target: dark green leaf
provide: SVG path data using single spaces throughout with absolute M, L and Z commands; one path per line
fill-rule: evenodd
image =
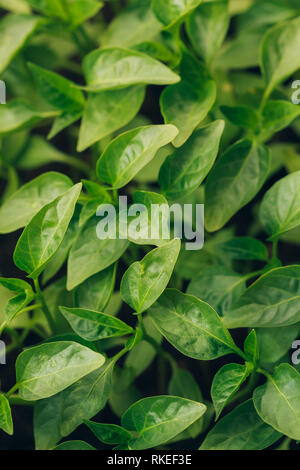
M 246 379 L 250 372 L 247 366 L 233 363 L 224 365 L 217 373 L 214 378 L 211 389 L 211 395 L 215 410 L 216 414 L 216 420 L 218 419 L 222 411 L 229 401 L 239 389 L 240 387 Z
M 184 354 L 195 359 L 204 360 L 211 360 L 231 353 L 235 351 L 236 347 L 228 331 L 224 326 L 220 318 L 213 308 L 206 303 L 190 295 L 184 294 L 174 289 L 167 289 L 157 302 L 153 305 L 149 312 L 150 317 L 163 336 L 177 349 Z
M 99 178 L 104 182 L 110 184 L 115 188 L 120 188 L 126 185 L 146 164 L 150 162 L 160 148 L 171 142 L 178 132 L 176 128 L 172 125 L 157 125 L 138 128 L 122 134 L 110 143 L 98 161 L 96 170 Z
M 194 132 L 188 141 L 179 149 L 174 153 L 167 157 L 160 170 L 159 177 L 159 183 L 166 197 L 170 200 L 174 200 L 179 199 L 191 193 L 198 188 L 211 169 L 218 154 L 220 140 L 224 129 L 224 121 L 215 121 L 215 122 Z
M 126 87 L 137 84 L 150 84 L 161 85 L 175 83 L 179 81 L 180 77 L 163 64 L 146 55 L 136 51 L 115 47 L 95 50 L 85 57 L 83 63 L 83 71 L 86 79 L 87 85 L 86 89 L 93 92 Z
M 263 275 L 254 283 L 250 286 L 247 290 L 225 315 L 225 323 L 229 328 L 246 327 L 274 327 L 287 326 L 299 322 L 300 271 L 300 266 L 296 265 L 273 269 Z
M 50 397 L 65 389 L 102 365 L 106 359 L 100 354 L 95 352 L 88 348 L 73 342 L 59 341 L 61 342 L 52 342 L 39 345 L 26 350 L 19 355 L 16 364 L 17 383 L 19 384 L 19 394 L 22 399 L 27 400 L 37 400 Z
M 182 398 L 169 396 L 157 396 L 143 399 L 137 402 L 128 409 L 122 417 L 122 426 L 128 430 L 138 433 L 138 437 L 132 439 L 128 445 L 130 450 L 138 450 L 152 448 L 164 443 L 171 439 L 188 427 L 205 413 L 207 407 L 201 403 L 196 402 Z
M 14 262 L 20 269 L 26 271 L 32 278 L 36 279 L 57 251 L 62 242 L 70 221 L 74 212 L 76 202 L 81 191 L 82 184 L 80 183 L 71 188 L 64 194 L 48 204 L 37 213 L 23 232 L 17 244 L 14 254 Z
M 17 191 L 10 196 L 0 208 L 0 233 L 8 233 L 14 231 L 27 225 L 34 215 L 38 213 L 40 209 L 61 195 L 70 188 L 72 187 L 72 181 L 65 175 L 53 172 L 49 172 L 41 175 L 24 185 Z
M 226 36 L 227 30 L 229 26 L 229 19 L 228 0 L 222 0 L 224 1 L 205 2 L 195 9 L 188 19 L 187 24 L 187 29 L 189 37 L 194 48 L 198 55 L 208 63 L 212 61 L 215 55 L 222 44 Z
M 248 400 L 237 407 L 218 422 L 208 434 L 199 450 L 261 450 L 270 446 L 275 442 L 280 439 L 281 435 L 271 427 L 262 421 L 255 411 L 252 400 Z
M 167 87 L 163 92 L 160 100 L 161 110 L 166 124 L 173 124 L 178 128 L 179 134 L 174 139 L 173 144 L 177 147 L 183 145 L 190 136 L 194 130 L 205 118 L 215 102 L 216 96 L 216 85 L 205 68 L 205 66 L 188 54 L 184 54 L 180 65 L 180 69 L 182 80 L 180 83 Z
M 8 399 L 2 394 L 0 394 L 0 429 L 1 429 L 5 432 L 10 435 L 13 435 L 13 424 L 10 406 Z
M 180 239 L 175 239 L 153 250 L 144 257 L 142 261 L 138 262 L 132 264 L 123 276 L 121 284 L 121 294 L 123 299 L 127 303 L 138 313 L 144 312 L 157 300 L 167 286 L 173 271 L 180 249 Z
M 96 341 L 102 339 L 122 336 L 133 333 L 134 331 L 131 327 L 127 325 L 122 321 L 115 317 L 98 312 L 80 308 L 74 308 L 60 307 L 61 312 L 69 323 L 74 331 L 80 336 L 88 341 Z
M 144 86 L 135 86 L 119 90 L 109 90 L 100 92 L 96 94 L 89 94 L 87 102 L 85 107 L 79 134 L 79 140 L 77 146 L 77 150 L 81 152 L 103 138 L 124 126 L 133 119 L 138 112 L 144 100 L 145 90 Z
M 258 388 L 254 392 L 253 399 L 255 407 L 261 419 L 283 434 L 288 436 L 293 439 L 298 440 L 300 436 L 300 375 L 293 367 L 288 364 L 280 364 L 275 370 L 274 374 L 270 376 L 266 384 Z
M 251 201 L 261 188 L 267 178 L 270 168 L 271 159 L 269 150 L 263 146 L 255 144 L 248 140 L 243 140 L 231 146 L 217 162 L 215 166 L 209 175 L 206 186 L 206 227 L 208 231 L 215 231 L 223 227 L 231 218 L 236 212 Z

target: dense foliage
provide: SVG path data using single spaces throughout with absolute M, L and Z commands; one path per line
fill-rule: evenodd
M 300 380 L 297 349 L 300 318 L 300 185 L 300 112 L 297 73 L 300 68 L 300 0 L 109 0 L 0 0 L 0 73 L 7 90 L 7 104 L 0 104 L 0 171 L 2 194 L 0 213 L 1 252 L 0 335 L 6 346 L 6 364 L 0 364 L 0 448 L 31 448 L 42 449 L 144 449 L 162 448 L 259 450 L 270 448 L 296 448 L 300 439 Z M 96 236 L 97 210 L 101 204 L 112 204 L 118 209 L 120 195 L 143 204 L 205 204 L 205 242 L 202 250 L 187 250 L 183 239 L 166 240 L 160 232 L 152 239 L 127 237 L 100 239 Z

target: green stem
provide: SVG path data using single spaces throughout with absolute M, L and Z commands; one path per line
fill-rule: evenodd
M 260 105 L 259 112 L 261 114 L 263 110 L 270 95 L 271 90 L 268 87 L 265 91 Z
M 34 281 L 34 285 L 36 290 L 37 296 L 39 299 L 41 303 L 42 307 L 42 309 L 48 322 L 49 326 L 53 333 L 57 332 L 56 331 L 56 325 L 45 301 L 44 296 L 40 288 L 39 282 L 38 279 L 35 279 Z
M 244 388 L 244 389 L 239 392 L 236 394 L 234 396 L 231 401 L 228 402 L 227 407 L 230 403 L 231 404 L 234 402 L 239 401 L 249 396 L 249 395 L 253 390 L 258 380 L 258 376 L 255 371 L 251 374 L 251 375 L 248 382 Z
M 86 31 L 86 30 L 83 25 L 79 25 L 78 30 L 85 41 L 89 50 L 90 51 L 97 47 L 95 43 L 94 43 L 92 39 Z
M 19 388 L 20 384 L 18 383 L 17 383 L 5 394 L 6 398 L 8 398 Z
M 18 316 L 22 314 L 33 310 L 38 309 L 42 307 L 42 304 L 35 304 L 31 305 L 21 310 L 17 315 Z
M 120 352 L 116 354 L 113 358 L 113 362 L 114 364 L 124 355 L 128 352 L 128 348 L 126 347 L 123 348 L 123 349 L 119 351 Z
M 146 335 L 147 337 L 147 333 L 144 326 L 142 314 L 140 313 L 137 314 L 138 320 L 138 322 L 141 329 L 143 333 L 144 338 Z

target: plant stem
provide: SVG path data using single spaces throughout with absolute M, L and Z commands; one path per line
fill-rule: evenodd
M 251 374 L 251 375 L 248 382 L 244 388 L 244 389 L 239 392 L 240 393 L 235 394 L 232 400 L 228 402 L 227 406 L 232 403 L 237 401 L 241 400 L 246 397 L 251 393 L 255 386 L 258 380 L 258 376 L 255 371 Z
M 143 333 L 144 338 L 145 337 L 147 336 L 147 331 L 146 333 L 145 327 L 143 322 L 143 318 L 141 313 L 139 313 L 137 314 L 138 320 L 138 322 L 141 329 Z
M 128 348 L 126 347 L 123 348 L 123 349 L 119 351 L 120 352 L 116 354 L 113 358 L 113 362 L 114 364 L 124 355 L 128 352 Z
M 18 389 L 20 384 L 18 383 L 17 383 L 5 394 L 6 398 L 8 398 Z
M 56 325 L 51 314 L 45 301 L 44 296 L 40 288 L 39 282 L 38 279 L 35 279 L 34 281 L 34 285 L 36 290 L 37 296 L 39 299 L 41 303 L 42 307 L 42 309 L 48 322 L 49 326 L 53 333 L 57 332 L 56 331 Z

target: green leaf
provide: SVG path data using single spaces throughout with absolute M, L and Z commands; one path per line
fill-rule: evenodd
M 249 140 L 242 140 L 230 147 L 218 161 L 208 177 L 205 190 L 206 194 L 205 202 L 206 206 L 206 226 L 207 230 L 213 232 L 223 227 L 231 218 L 236 212 L 250 202 L 262 187 L 268 175 L 270 168 L 271 159 L 269 150 L 265 147 L 261 145 L 257 145 Z
M 217 68 L 222 70 L 235 69 L 245 69 L 259 66 L 259 53 L 262 40 L 266 30 L 265 26 L 258 26 L 258 27 L 244 31 L 242 30 L 237 36 L 237 37 L 227 43 L 216 58 L 214 64 Z
M 300 60 L 299 55 L 297 52 L 300 46 L 300 19 L 299 17 L 295 19 L 275 26 L 267 32 L 263 39 L 261 51 L 261 68 L 264 75 L 267 88 L 266 89 L 266 96 L 269 96 L 273 89 L 279 84 L 300 68 Z
M 177 147 L 183 145 L 190 136 L 194 130 L 205 118 L 215 102 L 216 96 L 216 85 L 208 73 L 204 65 L 199 62 L 190 55 L 184 53 L 180 67 L 182 81 L 177 84 L 169 86 L 163 91 L 160 101 L 161 110 L 166 124 L 173 124 L 178 128 L 179 133 L 172 143 Z
M 18 356 L 16 363 L 16 370 L 17 382 L 19 385 L 19 394 L 21 399 L 28 400 L 37 400 L 50 397 L 60 392 L 79 380 L 86 375 L 103 365 L 105 359 L 101 354 L 97 353 L 86 347 L 74 342 L 61 341 L 46 343 L 27 349 Z
M 59 248 L 54 255 L 51 260 L 47 265 L 43 273 L 42 281 L 45 283 L 56 275 L 62 267 L 64 265 L 78 232 L 79 214 L 78 206 L 76 206 L 75 211 L 69 225 L 63 240 Z
M 285 21 L 292 17 L 297 16 L 297 9 L 299 6 L 297 0 L 288 0 L 282 3 L 281 0 L 264 0 L 263 2 L 255 3 L 248 9 L 237 18 L 238 22 L 239 29 L 250 29 L 256 26 L 263 25 L 267 25 L 267 26 Z
M 83 441 L 73 440 L 75 441 L 66 441 L 60 444 L 53 449 L 54 450 L 77 451 L 85 451 L 96 450 L 94 447 L 87 443 Z
M 111 424 L 98 423 L 91 421 L 85 421 L 85 423 L 90 429 L 97 438 L 98 439 L 105 444 L 109 445 L 120 444 L 126 444 L 133 437 L 132 434 L 125 429 L 117 425 Z
M 252 284 L 240 298 L 225 315 L 225 323 L 229 328 L 248 327 L 274 327 L 287 326 L 299 322 L 300 271 L 300 265 L 289 266 L 277 268 L 270 271 L 261 276 L 256 282 Z
M 0 394 L 0 429 L 1 429 L 5 432 L 10 435 L 13 435 L 13 424 L 10 406 L 9 402 L 5 396 L 6 395 Z
M 300 196 L 299 192 L 300 178 L 300 170 L 277 181 L 265 195 L 261 204 L 259 214 L 260 220 L 273 240 L 275 240 L 283 234 L 299 226 L 300 224 Z
M 300 375 L 293 367 L 288 364 L 280 364 L 275 370 L 274 374 L 268 377 L 268 381 L 262 386 L 257 388 L 254 392 L 253 399 L 255 408 L 261 419 L 270 425 L 276 430 L 293 439 L 299 440 L 300 434 Z
M 22 280 L 10 278 L 0 278 L 0 284 L 11 291 L 17 294 L 16 296 L 9 299 L 6 305 L 5 311 L 6 315 L 6 321 L 8 322 L 12 321 L 17 314 L 24 308 L 34 299 L 35 295 L 30 284 Z
M 61 312 L 69 323 L 73 330 L 81 337 L 89 341 L 96 341 L 101 339 L 117 337 L 131 334 L 135 331 L 124 322 L 115 317 L 91 310 L 79 308 L 74 308 L 60 307 Z
M 170 27 L 181 21 L 183 21 L 185 16 L 189 13 L 200 4 L 203 0 L 152 0 L 152 9 L 159 20 L 166 26 Z
M 95 216 L 87 222 L 78 235 L 76 240 L 71 249 L 68 260 L 67 285 L 67 289 L 71 290 L 79 285 L 90 277 L 109 267 L 119 259 L 128 247 L 128 241 L 121 239 L 108 239 L 102 240 L 97 237 L 96 230 L 98 221 Z
M 74 166 L 78 163 L 79 166 L 81 162 L 72 157 L 71 157 L 57 149 L 57 148 L 53 146 L 42 137 L 37 135 L 33 135 L 29 139 L 26 144 L 26 148 L 22 151 L 22 155 L 18 158 L 17 163 L 17 167 L 23 170 L 30 170 L 35 169 L 53 162 L 58 162 L 70 166 Z
M 165 196 L 170 200 L 177 200 L 195 191 L 200 185 L 211 169 L 217 156 L 220 142 L 224 127 L 224 121 L 215 121 L 207 126 L 195 131 L 188 141 L 179 149 L 167 157 L 160 170 L 159 177 L 159 182 Z
M 166 47 L 162 44 L 158 42 L 152 41 L 143 41 L 139 43 L 132 47 L 133 49 L 148 55 L 157 60 L 168 63 L 169 61 L 171 64 L 174 59 L 172 52 Z
M 29 274 L 31 278 L 36 279 L 57 251 L 62 242 L 69 224 L 74 212 L 76 202 L 81 192 L 82 184 L 80 183 L 71 188 L 65 193 L 45 206 L 37 213 L 24 230 L 17 244 L 14 254 L 14 262 L 20 269 L 25 271 Z
M 259 348 L 261 360 L 262 363 L 267 364 L 276 363 L 281 359 L 290 351 L 293 341 L 298 338 L 300 331 L 300 324 L 298 323 L 286 327 L 264 328 L 260 328 L 256 329 L 257 337 Z
M 237 407 L 218 422 L 208 434 L 199 450 L 262 450 L 270 446 L 275 442 L 280 439 L 281 435 L 271 427 L 262 421 L 255 411 L 252 400 L 248 400 Z
M 79 120 L 82 115 L 82 110 L 79 111 L 75 110 L 77 111 L 66 112 L 62 112 L 62 114 L 57 117 L 54 121 L 50 131 L 47 137 L 49 140 L 53 138 L 63 130 L 67 127 L 68 127 L 74 123 L 78 120 Z
M 138 437 L 131 440 L 128 445 L 131 450 L 137 450 L 153 448 L 170 440 L 189 426 L 203 415 L 206 410 L 206 406 L 200 403 L 178 397 L 166 396 L 157 396 L 143 399 L 135 403 L 126 411 L 122 417 L 122 426 L 129 431 L 133 431 L 138 433 Z
M 189 38 L 197 54 L 208 64 L 212 61 L 224 41 L 229 25 L 229 19 L 228 0 L 223 1 L 216 1 L 209 3 L 204 3 L 196 8 L 187 20 L 187 30 Z
M 170 381 L 168 387 L 168 392 L 170 395 L 177 396 L 198 402 L 202 402 L 203 398 L 199 387 L 192 374 L 187 370 L 176 367 L 175 370 L 173 367 L 173 373 Z M 193 423 L 190 427 L 185 430 L 185 434 L 186 434 L 188 438 L 196 438 L 200 433 L 202 429 L 203 425 L 203 418 L 199 418 L 198 420 Z
M 74 294 L 74 303 L 76 308 L 84 308 L 99 311 L 104 311 L 108 304 L 114 289 L 117 265 L 115 264 L 88 279 L 75 289 Z
M 167 289 L 157 302 L 153 305 L 149 312 L 150 317 L 163 336 L 177 349 L 186 356 L 201 360 L 209 360 L 230 354 L 237 349 L 230 334 L 213 308 L 206 303 L 190 295 L 184 294 L 174 289 Z
M 224 242 L 217 245 L 222 251 L 232 259 L 253 260 L 268 261 L 269 256 L 268 251 L 264 243 L 251 237 L 236 237 Z
M 262 123 L 261 123 L 263 135 L 266 134 L 266 138 L 271 137 L 271 135 L 289 126 L 300 114 L 300 109 L 297 105 L 281 100 L 272 100 L 267 103 L 263 109 L 262 114 Z
M 104 4 L 103 2 L 96 0 L 67 0 L 68 20 L 73 26 L 77 26 L 91 18 L 97 14 Z
M 133 86 L 125 89 L 102 91 L 96 94 L 89 94 L 87 102 L 84 111 L 79 134 L 79 140 L 76 149 L 80 152 L 86 149 L 98 141 L 129 123 L 135 116 L 138 112 L 144 100 L 145 92 L 145 87 L 141 86 Z
M 211 395 L 215 410 L 216 414 L 216 420 L 218 419 L 224 408 L 230 400 L 239 389 L 248 376 L 250 371 L 247 366 L 233 363 L 231 364 L 226 364 L 218 371 L 214 377 L 211 389 Z
M 24 13 L 29 14 L 30 12 L 30 8 L 26 1 L 27 0 L 0 0 L 0 5 L 7 10 L 18 13 Z
M 230 309 L 232 305 L 242 294 L 246 290 L 245 282 L 245 278 L 239 274 L 224 266 L 217 265 L 215 266 L 210 266 L 204 269 L 192 279 L 187 288 L 187 293 L 194 296 L 207 303 L 221 314 L 223 314 Z
M 175 239 L 153 250 L 144 257 L 142 261 L 133 263 L 128 269 L 124 275 L 121 282 L 121 295 L 124 301 L 130 305 L 137 313 L 141 313 L 148 309 L 159 297 L 167 286 L 171 276 L 179 254 L 181 244 L 179 239 Z
M 13 59 L 24 46 L 27 41 L 36 29 L 40 22 L 40 18 L 36 16 L 17 14 L 8 14 L 0 21 L 0 73 L 2 73 Z
M 69 387 L 57 394 L 49 398 L 37 401 L 34 410 L 34 430 L 36 449 L 41 450 L 45 450 L 53 447 L 59 441 L 73 432 L 85 419 L 89 419 L 95 416 L 106 404 L 112 388 L 112 376 L 114 368 L 114 360 L 107 360 L 104 365 L 89 373 Z
M 126 368 L 124 369 L 116 369 L 113 379 L 113 386 L 112 391 L 109 398 L 109 404 L 114 414 L 120 417 L 127 409 L 131 405 L 141 398 L 141 394 L 139 393 L 137 389 L 132 383 L 134 378 L 131 370 Z
M 67 16 L 61 0 L 27 0 L 30 6 L 34 9 L 48 16 L 65 20 L 67 19 Z
M 84 58 L 83 65 L 83 72 L 85 76 L 87 84 L 86 89 L 93 92 L 125 87 L 137 84 L 145 84 L 164 85 L 178 82 L 180 77 L 163 64 L 156 60 L 144 54 L 137 51 L 115 47 L 111 48 L 100 49 L 93 51 Z
M 49 172 L 41 175 L 22 186 L 21 188 L 10 196 L 0 208 L 0 233 L 7 233 L 12 232 L 27 225 L 30 220 L 37 214 L 42 207 L 48 204 L 66 191 L 72 187 L 72 182 L 67 176 L 60 173 L 53 172 Z
M 251 108 L 247 106 L 221 106 L 221 111 L 230 122 L 239 127 L 246 129 L 257 130 L 259 126 L 259 120 L 256 111 Z
M 122 134 L 112 141 L 98 160 L 96 169 L 98 177 L 104 182 L 110 184 L 115 188 L 120 188 L 124 186 L 148 163 L 152 160 L 158 150 L 172 141 L 178 132 L 175 126 L 169 125 L 159 125 L 155 126 L 149 126 L 137 128 Z
M 28 65 L 32 73 L 36 85 L 42 97 L 53 106 L 67 112 L 77 112 L 84 106 L 84 95 L 71 81 L 55 73 L 38 66 L 30 62 Z
M 244 350 L 246 355 L 249 359 L 255 366 L 258 361 L 259 357 L 259 348 L 257 336 L 256 331 L 253 329 L 249 334 L 246 339 L 244 343 Z
M 117 46 L 126 47 L 130 47 L 143 41 L 149 41 L 159 33 L 162 27 L 161 23 L 158 21 L 149 7 L 150 0 L 145 2 L 137 2 L 120 11 L 118 15 L 114 17 L 104 32 L 101 38 L 101 44 L 106 47 Z
M 171 232 L 170 228 L 170 215 L 168 203 L 165 197 L 160 194 L 148 191 L 136 191 L 133 196 L 134 203 L 140 205 L 136 216 L 128 216 L 126 206 L 120 210 L 119 215 L 120 220 L 127 220 L 127 224 L 120 223 L 120 233 L 124 237 L 136 244 L 141 245 L 153 245 L 160 246 L 169 241 Z M 152 228 L 155 227 L 155 233 L 152 233 Z M 133 226 L 134 230 L 130 230 Z
M 131 376 L 133 380 L 144 372 L 151 364 L 156 355 L 157 352 L 154 348 L 148 341 L 143 340 L 138 343 L 135 346 L 127 355 L 124 363 L 126 369 L 130 370 Z M 162 340 L 162 337 L 155 326 L 148 316 L 143 316 L 143 324 L 146 331 L 147 335 L 153 338 L 157 344 L 160 344 Z
M 32 108 L 24 101 L 20 99 L 14 99 L 8 103 L 1 105 L 0 110 L 0 134 L 6 134 L 31 127 L 32 126 L 43 118 L 49 116 L 50 118 L 53 113 L 42 113 L 37 111 Z

